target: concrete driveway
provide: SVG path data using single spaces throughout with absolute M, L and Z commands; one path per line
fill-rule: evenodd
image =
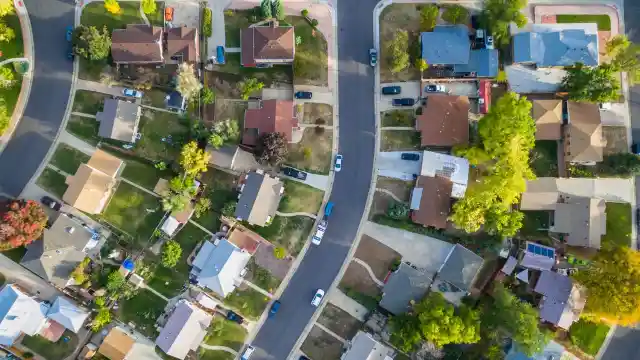
M 189 0 L 183 0 L 177 1 L 174 0 L 165 2 L 165 7 L 170 7 L 174 8 L 174 14 L 172 24 L 176 27 L 185 26 L 190 27 L 194 27 L 200 30 L 200 25 L 199 18 L 201 10 L 200 9 L 200 5 L 197 1 Z
M 407 181 L 413 180 L 413 174 L 420 174 L 421 170 L 421 161 L 410 161 L 401 159 L 401 153 L 415 153 L 422 156 L 422 152 L 410 151 L 395 151 L 393 152 L 380 152 L 377 157 L 376 164 L 379 176 L 391 177 Z
M 40 299 L 53 302 L 57 296 L 64 295 L 47 282 L 0 253 L 0 273 L 6 277 L 6 283 L 15 283 L 29 291 L 32 295 L 36 295 Z
M 420 81 L 412 81 L 410 82 L 404 82 L 382 83 L 380 84 L 380 88 L 390 86 L 401 86 L 401 93 L 397 95 L 382 95 L 381 91 L 379 92 L 380 96 L 378 100 L 379 104 L 378 107 L 381 112 L 400 108 L 392 106 L 392 100 L 399 98 L 412 98 L 417 100 L 420 96 Z M 415 107 L 419 106 L 419 102 L 417 102 Z
M 290 88 L 263 88 L 261 96 L 262 96 L 262 100 L 293 100 L 293 90 Z
M 296 104 L 311 103 L 320 103 L 324 104 L 333 105 L 334 103 L 334 98 L 333 94 L 328 87 L 313 86 L 307 85 L 299 85 L 294 87 L 294 93 L 298 91 L 307 91 L 312 92 L 312 99 L 295 99 Z
M 284 175 L 284 173 L 281 174 L 282 177 L 288 179 L 296 181 L 302 183 L 306 184 L 320 190 L 324 191 L 326 190 L 329 178 L 327 175 L 323 175 L 310 173 L 307 172 L 307 178 L 304 180 L 302 180 Z
M 424 81 L 422 84 L 424 89 L 425 85 L 434 84 L 439 84 L 444 85 L 449 95 L 465 96 L 469 97 L 473 97 L 477 98 L 479 96 L 478 89 L 478 85 L 477 81 Z M 424 96 L 428 95 L 428 93 L 423 93 Z

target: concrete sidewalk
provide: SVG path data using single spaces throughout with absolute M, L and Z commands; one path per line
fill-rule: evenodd
M 348 313 L 355 318 L 362 322 L 366 321 L 366 316 L 369 312 L 368 309 L 356 301 L 349 297 L 336 287 L 329 292 L 328 299 L 330 303 L 338 307 Z

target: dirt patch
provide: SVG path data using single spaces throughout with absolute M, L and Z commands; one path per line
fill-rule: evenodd
M 363 266 L 355 262 L 351 262 L 348 267 L 340 283 L 341 288 L 349 289 L 373 297 L 380 295 L 380 289 L 376 283 L 371 278 L 369 274 Z
M 270 244 L 266 243 L 262 243 L 258 248 L 256 252 L 253 257 L 257 265 L 266 269 L 275 277 L 281 280 L 283 280 L 287 274 L 292 263 L 292 259 L 290 258 L 279 259 L 275 257 L 274 252 L 274 246 Z
M 328 129 L 321 129 L 322 131 L 315 128 L 306 128 L 304 131 L 301 141 L 298 143 L 290 145 L 289 154 L 285 164 L 314 173 L 325 174 L 329 173 L 332 160 L 331 157 L 332 153 L 333 137 L 332 131 Z
M 411 191 L 413 188 L 415 182 L 411 181 L 404 181 L 397 179 L 385 177 L 378 177 L 376 188 L 389 190 L 391 192 L 401 200 L 409 203 Z
M 345 339 L 350 339 L 354 337 L 358 331 L 362 323 L 345 311 L 330 303 L 327 303 L 317 322 L 323 325 L 338 335 Z
M 387 43 L 393 39 L 397 30 L 407 30 L 409 37 L 409 49 L 417 44 L 419 47 L 420 10 L 420 6 L 416 4 L 392 4 L 384 9 L 380 16 L 380 37 L 381 41 L 380 58 L 380 70 L 381 82 L 405 81 L 420 80 L 420 73 L 413 65 L 412 61 L 408 68 L 398 73 L 391 73 L 390 58 L 387 49 Z
M 371 268 L 376 277 L 381 280 L 384 280 L 388 273 L 394 262 L 400 260 L 401 256 L 400 254 L 389 247 L 381 243 L 369 236 L 363 235 L 361 238 L 359 245 L 356 251 L 355 257 L 367 263 Z
M 627 140 L 627 129 L 622 126 L 603 126 L 603 136 L 606 142 L 606 144 L 603 150 L 604 155 L 609 155 L 619 153 L 629 153 L 629 148 Z
M 369 215 L 369 220 L 372 220 L 375 215 L 380 214 L 385 214 L 390 205 L 396 201 L 392 197 L 387 194 L 380 192 L 376 191 L 374 194 L 373 200 Z
M 332 106 L 327 104 L 313 103 L 304 103 L 303 106 L 303 110 L 302 123 L 310 124 L 323 125 L 333 125 L 333 110 Z
M 205 126 L 217 122 L 229 119 L 238 121 L 239 128 L 243 129 L 245 111 L 248 107 L 248 102 L 242 101 L 235 101 L 227 99 L 217 99 L 214 104 L 209 107 L 205 108 Z M 211 111 L 211 107 L 213 107 L 213 111 L 211 115 L 207 112 Z
M 302 345 L 301 350 L 309 357 L 315 360 L 334 360 L 339 359 L 343 348 L 343 343 L 317 326 L 313 326 Z
M 386 130 L 381 132 L 382 137 L 380 146 L 382 151 L 389 151 L 418 150 L 420 147 L 420 132 L 404 130 Z
M 415 112 L 413 109 L 409 110 L 402 109 L 404 110 L 393 110 L 382 112 L 382 126 L 395 126 L 414 127 L 416 122 Z

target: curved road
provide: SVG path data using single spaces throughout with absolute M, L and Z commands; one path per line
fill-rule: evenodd
M 74 0 L 23 0 L 28 10 L 33 33 L 34 47 L 34 76 L 30 95 L 22 118 L 12 137 L 0 157 L 0 192 L 17 198 L 45 158 L 62 123 L 71 88 L 73 63 L 66 58 L 66 48 L 65 31 L 67 26 L 74 24 Z
M 316 309 L 309 304 L 317 288 L 328 289 L 338 274 L 354 240 L 365 209 L 372 173 L 375 144 L 374 85 L 374 71 L 369 65 L 368 51 L 373 45 L 373 10 L 378 0 L 340 0 L 337 7 L 339 33 L 338 38 L 339 124 L 339 152 L 344 155 L 344 165 L 342 171 L 336 174 L 330 200 L 335 204 L 326 234 L 320 246 L 311 246 L 280 299 L 282 304 L 275 318 L 267 319 L 252 344 L 257 349 L 251 359 L 285 360 Z

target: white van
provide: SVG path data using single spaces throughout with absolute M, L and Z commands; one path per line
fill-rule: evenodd
M 251 346 L 248 346 L 243 353 L 241 357 L 241 360 L 249 360 L 251 356 L 255 350 L 255 348 Z

